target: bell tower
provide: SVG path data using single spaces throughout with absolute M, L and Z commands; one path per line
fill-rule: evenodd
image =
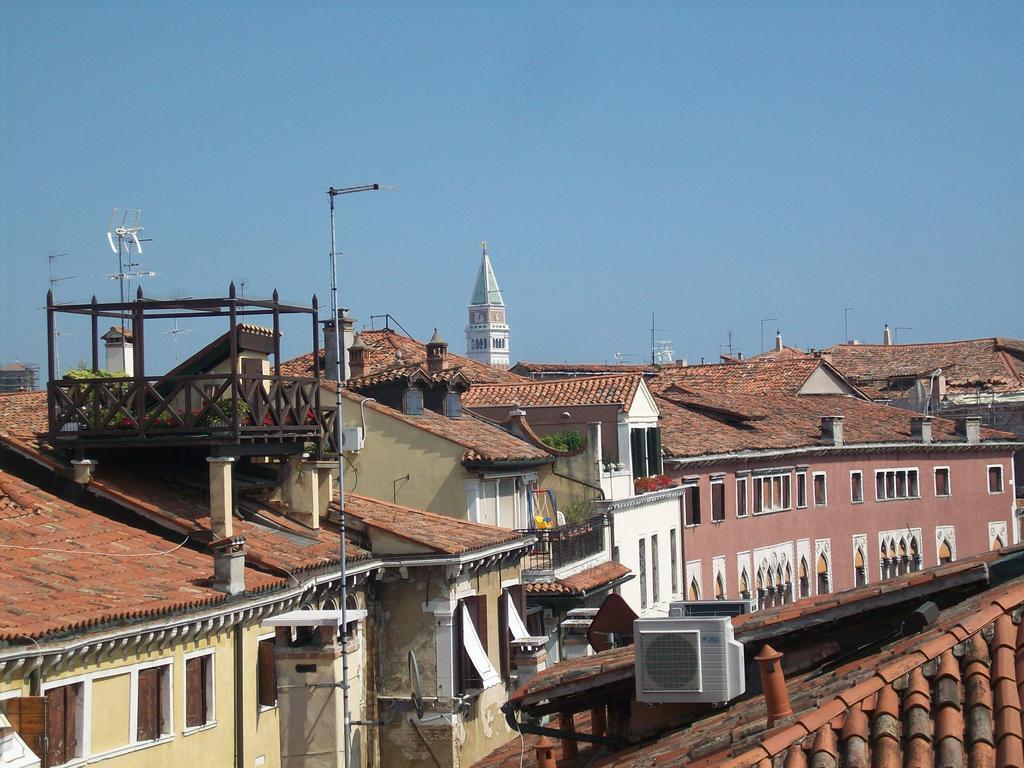
M 510 366 L 509 345 L 509 328 L 506 322 L 506 308 L 488 254 L 486 241 L 482 245 L 482 257 L 468 309 L 469 322 L 466 328 L 467 349 L 466 354 L 470 359 L 507 370 Z

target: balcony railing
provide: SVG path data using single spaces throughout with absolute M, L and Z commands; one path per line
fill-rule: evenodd
M 569 525 L 548 529 L 532 529 L 523 532 L 537 537 L 537 542 L 525 559 L 524 570 L 552 572 L 592 557 L 602 552 L 605 547 L 605 529 L 608 520 L 602 515 L 581 524 Z
M 320 406 L 320 380 L 312 378 L 221 374 L 200 374 L 165 377 L 140 377 L 63 379 L 49 382 L 49 418 L 51 438 L 55 444 L 109 443 L 147 441 L 178 442 L 238 442 L 248 440 L 268 440 L 282 442 L 314 442 L 322 449 L 326 446 L 324 435 L 328 414 Z

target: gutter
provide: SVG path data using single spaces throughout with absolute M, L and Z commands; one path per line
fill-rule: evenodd
M 531 459 L 517 459 L 490 461 L 488 460 L 463 460 L 462 465 L 469 469 L 479 469 L 496 468 L 500 469 L 513 468 L 528 468 L 537 467 L 554 462 L 554 456 L 547 456 L 543 458 Z
M 666 457 L 663 461 L 679 466 L 698 466 L 729 461 L 742 461 L 791 456 L 812 455 L 839 455 L 856 452 L 863 453 L 902 451 L 922 451 L 926 452 L 941 451 L 976 451 L 986 449 L 995 450 L 1004 449 L 1012 451 L 1024 449 L 1024 441 L 989 441 L 977 443 L 954 442 L 912 443 L 883 443 L 849 444 L 841 446 L 808 446 L 804 447 L 755 451 L 742 451 L 686 457 Z

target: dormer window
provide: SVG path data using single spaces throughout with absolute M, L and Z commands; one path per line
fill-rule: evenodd
M 451 418 L 458 418 L 462 415 L 461 394 L 456 391 L 450 391 L 445 394 L 444 406 L 445 410 L 445 415 Z
M 410 415 L 421 415 L 423 411 L 424 400 L 422 390 L 415 387 L 411 387 L 405 391 L 403 398 L 403 413 Z

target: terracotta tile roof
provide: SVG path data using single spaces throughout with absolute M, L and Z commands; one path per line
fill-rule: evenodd
M 423 510 L 403 506 L 356 494 L 346 494 L 346 513 L 357 518 L 366 525 L 408 540 L 442 554 L 457 555 L 490 548 L 504 543 L 525 539 L 522 533 L 513 530 L 461 520 Z M 337 513 L 337 495 L 331 509 Z
M 742 451 L 791 449 L 826 445 L 821 436 L 821 417 L 835 415 L 844 416 L 844 439 L 847 444 L 911 443 L 910 420 L 919 414 L 843 395 L 796 395 L 790 394 L 748 395 L 734 394 L 716 395 L 702 392 L 695 395 L 683 395 L 670 391 L 656 398 L 661 415 L 662 445 L 667 455 L 676 458 L 705 456 Z M 956 434 L 954 421 L 933 417 L 933 440 L 938 441 L 963 441 Z M 1014 439 L 1011 433 L 982 429 L 982 437 L 987 440 Z
M 34 441 L 37 435 L 48 431 L 47 396 L 46 391 L 31 391 L 33 392 L 0 393 L 0 435 L 6 435 L 23 440 Z
M 376 402 L 367 402 L 365 407 L 464 447 L 463 461 L 471 462 L 520 461 L 543 463 L 551 460 L 551 454 L 509 433 L 487 420 L 467 412 L 459 418 L 450 418 L 425 408 L 421 415 L 407 415 L 398 410 Z M 363 397 L 343 389 L 343 397 L 354 403 L 360 403 Z
M 475 384 L 463 397 L 463 402 L 467 407 L 508 406 L 518 405 L 524 407 L 600 405 L 612 404 L 621 406 L 622 410 L 628 411 L 644 377 L 639 374 L 621 374 L 616 375 L 530 381 L 514 384 Z
M 823 364 L 821 360 L 813 357 L 803 357 L 790 360 L 751 361 L 671 367 L 660 371 L 649 384 L 653 392 L 660 393 L 676 385 L 691 391 L 743 394 L 796 394 L 803 386 L 811 375 Z
M 553 377 L 560 374 L 565 376 L 592 375 L 613 375 L 629 373 L 645 373 L 650 374 L 657 373 L 662 367 L 653 365 L 569 363 L 548 363 L 526 362 L 521 361 L 516 363 L 511 369 L 517 373 L 521 371 L 524 375 L 535 374 L 543 374 Z
M 889 381 L 894 378 L 927 377 L 936 369 L 942 369 L 950 393 L 975 392 L 979 386 L 983 391 L 1006 392 L 1024 389 L 1024 341 L 995 337 L 982 339 L 935 343 L 884 345 L 847 344 L 834 346 L 825 351 L 830 357 L 831 363 L 854 382 L 880 390 L 886 389 Z
M 391 330 L 362 330 L 360 335 L 366 347 L 365 374 L 369 375 L 398 364 L 406 365 L 411 364 L 422 365 L 426 363 L 426 344 Z M 472 383 L 510 383 L 520 381 L 521 377 L 507 371 L 492 367 L 450 352 L 447 357 L 452 368 L 458 368 Z M 282 375 L 309 376 L 313 374 L 311 352 L 282 364 Z M 321 371 L 323 367 L 323 352 L 321 352 Z
M 813 354 L 795 347 L 783 346 L 782 350 L 771 349 L 765 352 L 747 358 L 748 361 L 759 361 L 763 362 L 774 361 L 783 361 L 811 357 Z
M 213 572 L 213 555 L 184 546 L 185 536 L 159 536 L 63 501 L 9 474 L 0 471 L 0 552 L 3 558 L 4 599 L 0 603 L 0 639 L 18 643 L 56 633 L 75 631 L 99 625 L 145 619 L 195 609 L 226 601 L 228 596 L 208 586 Z M 245 574 L 247 590 L 256 592 L 286 584 L 286 580 L 248 567 Z
M 550 594 L 569 595 L 580 595 L 589 592 L 618 580 L 632 572 L 629 568 L 615 561 L 609 561 L 584 570 L 563 579 L 556 579 L 550 582 L 530 582 L 524 584 L 527 593 L 538 595 Z
M 351 378 L 346 381 L 346 388 L 354 390 L 362 390 L 398 381 L 405 381 L 421 378 L 426 381 L 441 383 L 461 383 L 468 387 L 469 383 L 460 368 L 447 368 L 432 374 L 424 364 L 403 364 L 381 369 L 375 372 L 359 377 Z

